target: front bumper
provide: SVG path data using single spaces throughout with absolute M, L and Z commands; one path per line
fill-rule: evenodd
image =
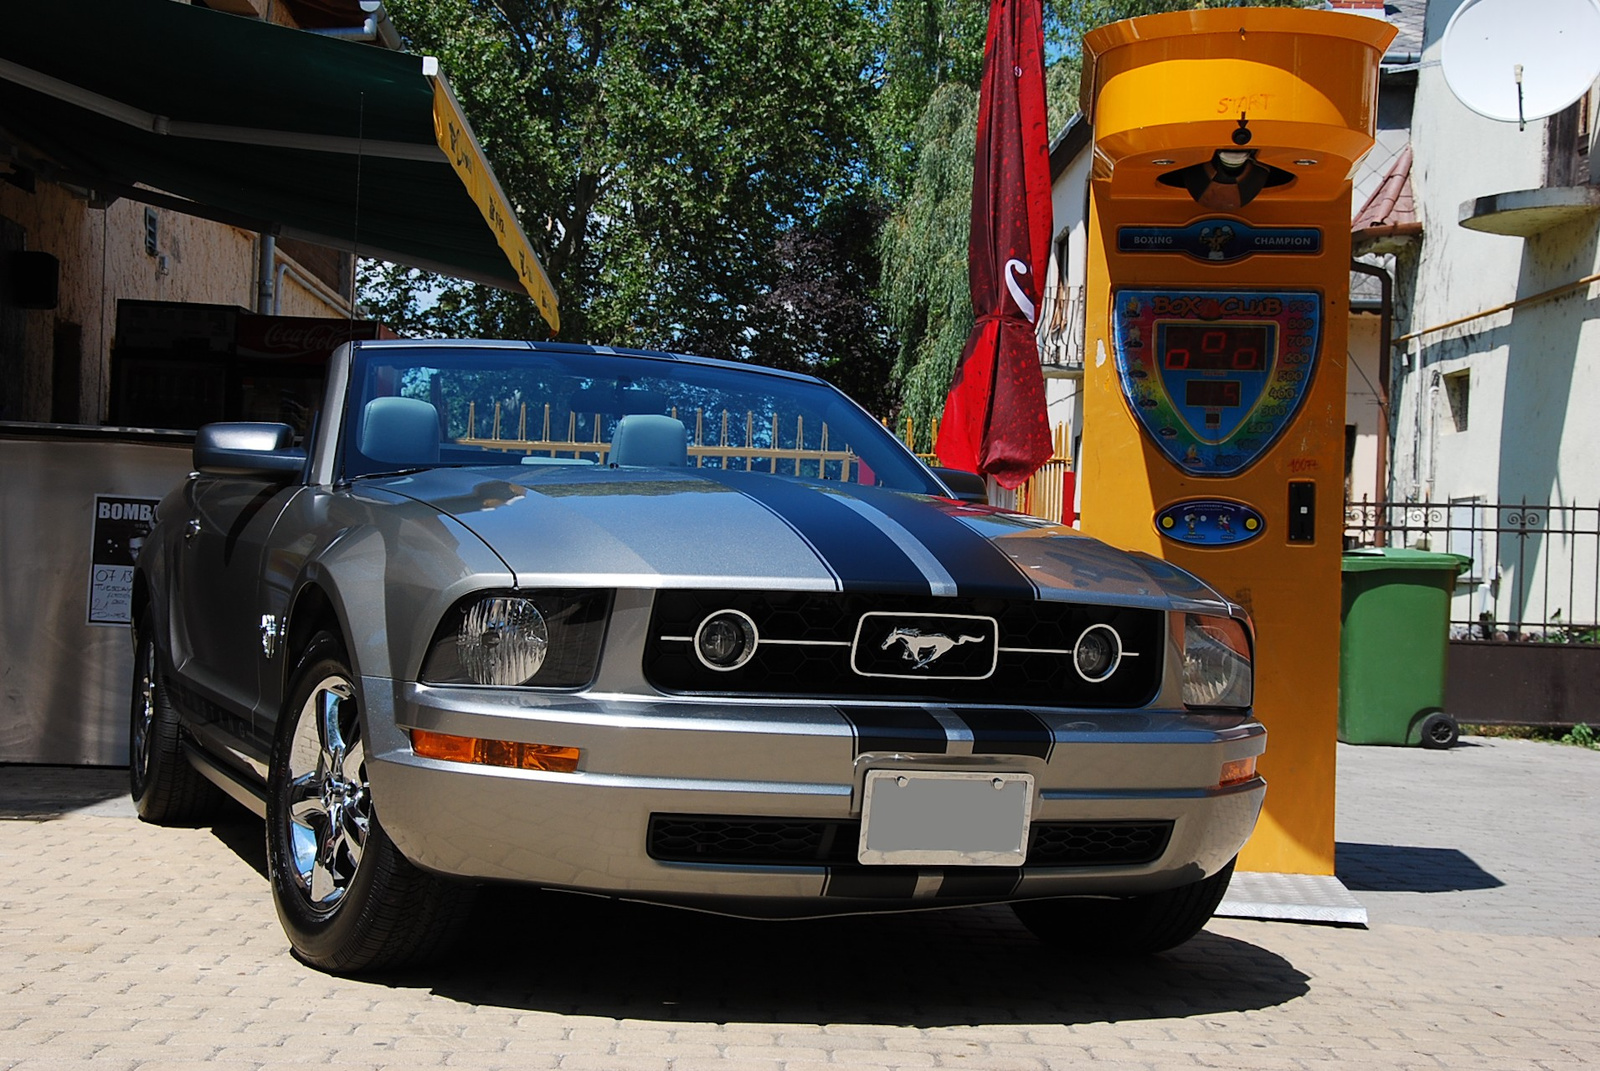
M 431 687 L 366 676 L 362 681 L 369 742 L 368 768 L 376 813 L 405 857 L 425 869 L 469 879 L 507 880 L 759 917 L 798 917 L 1079 894 L 1128 895 L 1189 883 L 1219 870 L 1236 854 L 1254 828 L 1266 787 L 1259 778 L 1219 788 L 1222 763 L 1262 753 L 1266 729 L 1247 715 L 1193 715 L 1174 711 L 1104 712 L 1035 710 L 1026 715 L 1037 734 L 985 733 L 985 724 L 1016 725 L 1019 711 L 917 707 L 918 718 L 945 731 L 913 740 L 864 731 L 861 726 L 905 708 L 845 704 L 709 700 L 686 701 Z M 725 852 L 714 862 L 656 858 L 650 852 L 652 816 L 773 820 L 849 839 L 859 827 L 866 773 L 884 769 L 1015 772 L 1034 776 L 1033 826 L 1068 824 L 1162 826 L 1168 830 L 1152 857 L 1141 861 L 1040 866 L 862 866 L 847 842 L 812 860 L 733 861 Z M 578 772 L 559 774 L 460 764 L 416 757 L 410 746 L 409 728 L 583 749 Z

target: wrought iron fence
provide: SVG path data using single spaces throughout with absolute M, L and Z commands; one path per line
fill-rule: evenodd
M 1451 637 L 1458 639 L 1489 639 L 1600 644 L 1600 504 L 1492 503 L 1479 499 L 1459 499 L 1445 502 L 1347 503 L 1345 537 L 1347 548 L 1380 545 L 1415 548 L 1462 554 L 1472 560 L 1459 577 L 1451 603 Z
M 814 425 L 809 436 L 802 416 L 796 415 L 790 422 L 773 413 L 769 427 L 764 417 L 759 423 L 752 411 L 737 415 L 723 409 L 713 413 L 695 409 L 686 452 L 692 466 L 748 470 L 761 465 L 772 472 L 848 481 L 856 479 L 856 455 L 847 444 L 831 443 L 828 424 Z M 467 434 L 452 438 L 453 443 L 485 449 L 555 458 L 594 455 L 604 464 L 612 447 L 602 433 L 606 415 L 596 412 L 589 422 L 592 433 L 579 435 L 579 413 L 568 411 L 565 420 L 555 419 L 552 405 L 508 407 L 497 401 L 485 405 L 488 435 L 481 435 L 476 401 L 468 401 Z M 689 415 L 672 406 L 668 414 L 677 420 Z

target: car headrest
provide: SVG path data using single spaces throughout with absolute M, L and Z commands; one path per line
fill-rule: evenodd
M 607 461 L 614 466 L 687 467 L 687 436 L 685 424 L 669 416 L 650 414 L 635 414 L 624 417 L 616 424 Z
M 432 405 L 419 399 L 396 397 L 384 397 L 369 401 L 364 408 L 358 444 L 361 453 L 374 461 L 411 467 L 438 463 L 440 455 L 440 432 L 437 409 Z

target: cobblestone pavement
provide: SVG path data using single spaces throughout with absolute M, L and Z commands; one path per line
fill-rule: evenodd
M 331 978 L 289 957 L 262 875 L 261 825 L 243 814 L 214 828 L 162 829 L 139 823 L 123 798 L 123 772 L 0 767 L 0 1071 L 53 1068 L 262 1069 L 325 1063 L 342 1068 L 551 1068 L 611 1071 L 808 1071 L 881 1068 L 1104 1069 L 1555 1069 L 1600 1064 L 1600 863 L 1593 841 L 1600 754 L 1541 743 L 1472 740 L 1454 752 L 1340 747 L 1340 872 L 1373 917 L 1370 930 L 1221 919 L 1184 947 L 1161 957 L 1110 966 L 1051 958 L 1001 909 L 764 925 L 573 897 L 494 891 L 482 897 L 471 937 L 450 962 L 377 981 Z

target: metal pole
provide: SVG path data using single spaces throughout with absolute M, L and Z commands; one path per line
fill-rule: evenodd
M 275 287 L 274 280 L 275 258 L 275 236 L 265 232 L 261 232 L 258 241 L 258 285 L 256 299 L 256 313 L 268 316 L 274 312 L 274 297 Z
M 1351 270 L 1378 280 L 1381 292 L 1377 390 L 1378 394 L 1379 429 L 1376 445 L 1375 499 L 1378 512 L 1382 514 L 1386 508 L 1388 482 L 1388 441 L 1390 434 L 1390 396 L 1393 296 L 1393 282 L 1387 270 L 1352 259 Z M 1376 532 L 1375 547 L 1386 547 L 1385 531 L 1380 527 Z

